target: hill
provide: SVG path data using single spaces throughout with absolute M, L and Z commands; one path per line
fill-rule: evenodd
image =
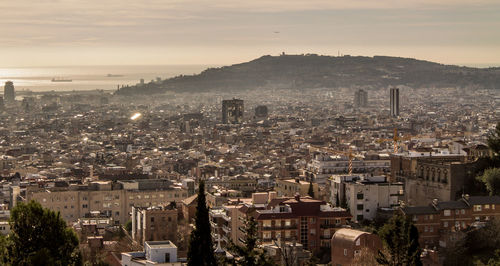
M 210 68 L 196 75 L 183 75 L 167 79 L 159 83 L 150 83 L 139 86 L 131 86 L 122 88 L 116 93 L 124 95 L 161 93 L 169 90 L 174 91 L 197 92 L 215 90 L 239 90 L 277 88 L 302 89 L 317 88 L 332 88 L 362 86 L 367 86 L 376 88 L 403 85 L 415 88 L 469 87 L 473 88 L 500 89 L 500 68 L 476 68 L 455 66 L 408 58 L 381 56 L 368 57 L 360 56 L 348 56 L 336 57 L 310 54 L 300 55 L 263 56 L 249 62 L 216 68 Z

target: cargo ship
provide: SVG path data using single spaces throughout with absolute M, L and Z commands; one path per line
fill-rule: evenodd
M 55 82 L 72 82 L 72 81 L 71 79 L 59 78 L 52 78 L 52 80 L 50 81 Z

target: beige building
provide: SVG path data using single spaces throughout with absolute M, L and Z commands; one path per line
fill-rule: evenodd
M 160 241 L 169 240 L 176 244 L 178 243 L 177 230 L 178 210 L 173 206 L 167 205 L 169 206 L 164 206 L 141 208 L 132 207 L 132 213 L 131 217 L 132 221 L 132 238 L 136 241 L 142 244 L 147 241 Z
M 294 197 L 298 192 L 302 196 L 308 196 L 308 194 L 310 183 L 305 181 L 298 180 L 292 179 L 285 179 L 281 180 L 279 178 L 276 182 L 275 190 L 278 194 L 278 196 L 283 197 Z M 318 184 L 314 183 L 313 184 L 314 196 L 316 199 L 319 195 L 319 191 Z
M 151 181 L 138 180 L 136 181 L 126 181 L 126 185 L 120 182 L 104 181 L 93 182 L 88 185 L 79 185 L 75 186 L 46 188 L 30 187 L 27 188 L 27 200 L 34 200 L 40 203 L 44 207 L 61 213 L 61 217 L 65 219 L 68 223 L 75 222 L 78 218 L 88 216 L 91 211 L 98 211 L 108 217 L 112 217 L 116 224 L 123 224 L 130 220 L 131 206 L 144 207 L 166 205 L 173 201 L 180 202 L 187 197 L 187 191 L 179 187 L 175 187 L 160 181 L 155 182 Z

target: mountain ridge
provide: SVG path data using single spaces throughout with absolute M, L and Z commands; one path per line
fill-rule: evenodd
M 282 89 L 300 89 L 354 87 L 378 88 L 392 86 L 407 86 L 413 88 L 438 88 L 455 87 L 495 89 L 500 89 L 500 68 L 496 67 L 488 68 L 477 68 L 443 64 L 410 58 L 383 56 L 332 56 L 312 54 L 304 55 L 284 55 L 276 56 L 266 55 L 250 61 L 216 68 L 209 68 L 196 75 L 182 75 L 167 79 L 159 83 L 151 83 L 120 88 L 116 93 L 123 95 L 148 94 L 161 93 L 166 91 L 187 92 L 198 92 L 216 90 Z

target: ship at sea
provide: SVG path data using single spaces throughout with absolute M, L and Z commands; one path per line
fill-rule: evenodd
M 52 78 L 52 80 L 50 81 L 55 82 L 72 82 L 72 79 L 60 78 Z
M 117 74 L 107 74 L 106 78 L 107 77 L 123 77 L 123 75 Z

